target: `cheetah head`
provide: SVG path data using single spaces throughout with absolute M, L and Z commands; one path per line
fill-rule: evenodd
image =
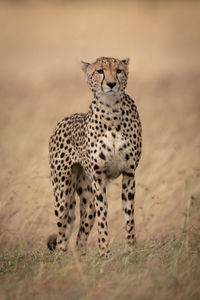
M 81 67 L 85 74 L 89 87 L 96 97 L 98 98 L 102 96 L 115 96 L 124 93 L 127 84 L 128 72 L 128 67 L 129 59 L 127 58 L 123 60 L 116 59 L 114 58 L 102 57 L 97 59 L 94 63 L 81 62 Z

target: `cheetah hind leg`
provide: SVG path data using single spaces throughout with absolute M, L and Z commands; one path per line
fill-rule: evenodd
M 69 238 L 70 238 L 72 231 L 75 218 L 75 207 L 76 203 L 75 201 L 75 197 L 72 197 L 70 204 L 70 208 L 69 210 L 68 217 L 65 216 L 66 220 L 64 223 L 63 221 L 59 223 L 63 226 L 60 228 L 59 229 L 58 235 L 54 234 L 50 235 L 47 240 L 47 246 L 50 251 L 58 250 L 67 251 Z
M 126 250 L 130 250 L 135 244 L 136 243 L 135 230 L 134 209 L 135 200 L 134 202 L 135 195 L 135 183 L 134 174 L 131 178 L 124 173 L 123 175 L 122 184 L 122 198 L 123 210 L 125 214 L 125 226 L 127 237 L 127 243 Z
M 55 200 L 55 213 L 57 218 L 58 234 L 54 234 L 49 236 L 47 240 L 47 246 L 51 251 L 58 250 L 67 251 L 70 236 L 71 236 L 72 231 L 75 218 L 75 208 L 76 204 L 75 197 L 75 189 L 77 177 L 75 170 L 73 171 L 71 175 L 71 181 L 70 179 L 66 179 L 67 184 L 65 185 L 64 190 L 61 190 L 57 185 L 54 190 L 56 202 Z M 57 202 L 59 198 L 60 202 Z
M 77 236 L 76 244 L 77 248 L 82 255 L 86 254 L 87 241 L 94 224 L 96 214 L 95 209 L 94 200 L 94 196 L 92 192 L 91 182 L 90 180 L 84 172 L 83 169 L 80 175 L 77 186 L 77 194 L 79 195 L 80 201 L 80 223 L 79 230 Z

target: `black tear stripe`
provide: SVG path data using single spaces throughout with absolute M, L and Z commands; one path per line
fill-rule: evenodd
M 116 75 L 119 85 L 120 85 L 120 81 L 119 80 L 117 72 Z M 124 70 L 122 69 L 121 71 L 123 72 L 126 78 L 127 78 Z
M 101 82 L 101 89 L 103 92 L 103 82 L 105 78 L 105 75 L 103 71 L 103 78 Z
M 116 76 L 119 86 L 120 86 L 120 83 L 117 73 Z

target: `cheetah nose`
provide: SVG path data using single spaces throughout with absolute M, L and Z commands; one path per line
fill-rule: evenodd
M 116 84 L 116 82 L 107 82 L 107 85 L 111 88 L 113 88 Z

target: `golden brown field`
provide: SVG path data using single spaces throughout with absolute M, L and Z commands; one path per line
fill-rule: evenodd
M 49 2 L 43 1 L 28 2 L 2 1 L 0 5 L 0 139 L 0 283 L 0 299 L 7 299 L 189 299 L 200 299 L 200 162 L 200 41 L 199 37 L 200 19 L 200 3 L 196 1 L 126 1 L 122 2 L 60 1 Z M 120 178 L 113 182 L 108 189 L 109 219 L 109 231 L 113 255 L 108 261 L 101 261 L 98 256 L 96 239 L 96 227 L 89 238 L 88 255 L 81 259 L 73 248 L 78 224 L 78 207 L 76 225 L 71 241 L 71 251 L 65 255 L 51 254 L 46 250 L 46 239 L 49 234 L 55 232 L 56 228 L 53 210 L 53 194 L 49 176 L 48 155 L 48 140 L 57 122 L 69 114 L 76 112 L 86 112 L 92 98 L 79 65 L 80 60 L 93 62 L 98 56 L 130 57 L 130 71 L 127 93 L 134 97 L 143 123 L 143 155 L 136 175 L 136 222 L 137 244 L 131 253 L 124 250 L 125 238 L 123 226 L 124 217 L 122 213 Z

